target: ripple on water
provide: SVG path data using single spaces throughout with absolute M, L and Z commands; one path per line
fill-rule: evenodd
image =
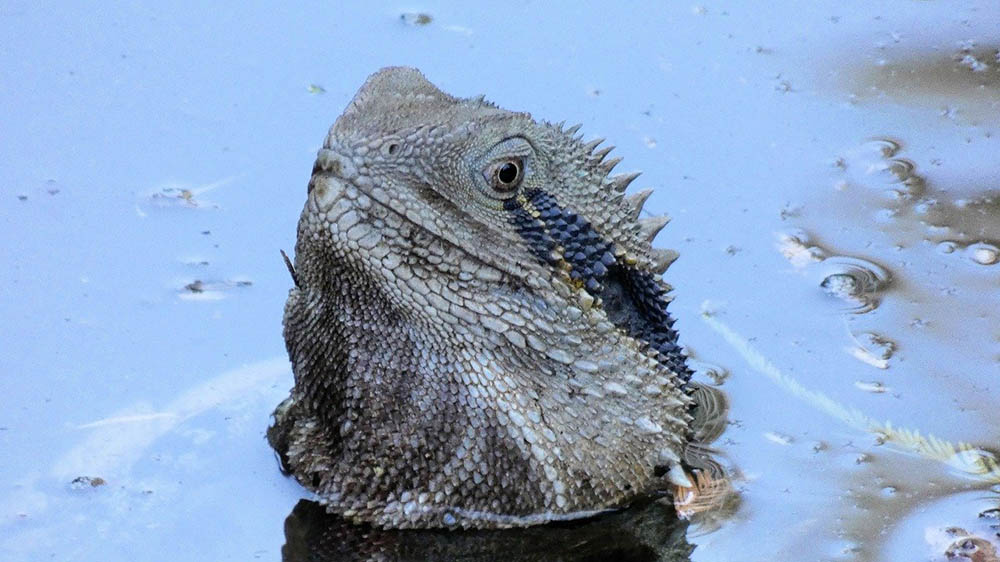
M 984 497 L 977 491 L 950 495 L 924 505 L 923 509 L 911 511 L 910 516 L 900 521 L 890 529 L 879 559 L 892 560 L 923 560 L 942 561 L 953 560 L 975 562 L 996 562 L 1000 544 L 999 529 L 990 525 L 996 522 L 981 516 L 982 512 L 996 508 L 1000 499 Z
M 730 408 L 728 399 L 722 391 L 716 388 L 696 383 L 691 383 L 692 389 L 691 395 L 696 406 L 693 412 L 694 419 L 692 425 L 695 441 L 704 444 L 708 444 L 717 440 L 724 432 L 728 426 L 728 415 Z
M 887 138 L 875 138 L 847 151 L 843 156 L 837 159 L 837 167 L 843 176 L 834 183 L 840 191 L 851 185 L 861 185 L 871 189 L 879 189 L 894 200 L 908 200 L 921 196 L 926 189 L 926 182 L 923 176 L 917 173 L 917 165 L 911 160 L 896 156 L 901 150 L 901 145 L 898 141 Z
M 901 148 L 901 143 L 893 139 L 887 138 L 875 138 L 862 144 L 861 147 L 862 151 L 875 153 L 883 158 L 890 158 L 896 155 Z
M 881 294 L 890 285 L 892 277 L 887 269 L 871 261 L 859 258 L 844 256 L 830 256 L 819 265 L 822 269 L 820 286 L 830 295 L 851 304 L 847 311 L 855 313 L 864 313 L 876 309 L 880 302 Z
M 728 378 L 730 374 L 729 370 L 722 366 L 695 359 L 689 358 L 688 363 L 689 368 L 694 371 L 694 376 L 707 379 L 716 385 L 722 385 Z
M 893 355 L 896 349 L 895 342 L 881 335 L 871 332 L 865 332 L 858 334 L 851 334 L 854 340 L 856 345 L 852 347 L 847 348 L 848 353 L 863 362 L 880 369 L 887 369 L 889 366 L 889 360 Z
M 882 294 L 891 285 L 892 275 L 887 268 L 866 259 L 841 255 L 831 255 L 831 252 L 815 243 L 808 234 L 800 230 L 778 234 L 778 249 L 796 268 L 802 269 L 818 279 L 818 285 L 825 292 L 850 304 L 846 311 L 858 314 L 873 311 L 880 303 Z

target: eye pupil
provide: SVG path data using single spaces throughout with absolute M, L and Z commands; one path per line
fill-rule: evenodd
M 524 178 L 526 172 L 523 158 L 514 156 L 508 156 L 502 159 L 495 160 L 483 170 L 483 176 L 488 186 L 490 196 L 501 199 L 506 199 L 511 197 L 516 193 Z
M 514 162 L 506 162 L 500 166 L 497 170 L 496 176 L 501 184 L 508 185 L 514 182 L 517 178 L 519 174 L 519 167 Z

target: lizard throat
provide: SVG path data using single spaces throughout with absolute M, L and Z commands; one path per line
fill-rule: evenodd
M 672 329 L 673 319 L 667 310 L 669 299 L 667 291 L 653 274 L 629 264 L 619 257 L 614 244 L 608 241 L 583 217 L 561 206 L 552 195 L 540 189 L 531 189 L 505 202 L 504 207 L 508 214 L 508 220 L 526 243 L 540 263 L 566 272 L 573 284 L 595 298 L 595 304 L 603 308 L 613 324 L 633 338 L 645 344 L 656 353 L 658 360 L 686 381 L 691 375 L 677 341 L 677 333 Z

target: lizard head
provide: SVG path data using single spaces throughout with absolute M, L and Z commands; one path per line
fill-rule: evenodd
M 510 526 L 575 516 L 618 505 L 672 477 L 683 482 L 679 459 L 691 434 L 687 382 L 690 376 L 667 310 L 669 287 L 658 277 L 676 254 L 651 249 L 650 241 L 667 221 L 664 217 L 638 218 L 648 190 L 625 198 L 624 191 L 637 174 L 609 175 L 618 161 L 576 135 L 577 128 L 536 122 L 526 113 L 509 112 L 479 98 L 459 99 L 442 92 L 412 68 L 387 68 L 370 77 L 331 128 L 315 164 L 299 226 L 294 272 L 296 282 L 285 308 L 285 337 L 297 381 L 290 403 L 277 410 L 273 444 L 283 450 L 295 476 L 340 511 L 390 526 Z
M 582 299 L 586 308 L 591 297 L 618 309 L 629 306 L 620 302 L 635 280 L 618 277 L 641 277 L 650 298 L 665 298 L 667 286 L 654 279 L 677 257 L 673 251 L 652 249 L 650 242 L 669 219 L 665 217 L 638 218 L 650 189 L 626 198 L 623 192 L 639 174 L 609 175 L 620 159 L 606 157 L 613 147 L 597 148 L 602 141 L 581 142 L 577 128 L 534 122 L 529 114 L 503 110 L 481 98 L 461 99 L 443 93 L 414 68 L 391 67 L 370 76 L 331 129 L 315 164 L 300 228 L 342 252 L 341 258 L 379 282 L 398 283 L 400 270 L 429 267 L 447 276 L 473 277 L 485 283 L 509 282 L 550 294 L 554 285 L 568 288 L 571 296 L 546 294 L 546 298 Z M 613 311 L 623 320 L 635 311 Z M 448 252 L 450 261 L 440 261 Z

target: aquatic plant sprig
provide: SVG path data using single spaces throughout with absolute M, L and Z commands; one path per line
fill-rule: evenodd
M 1000 461 L 994 453 L 976 447 L 966 442 L 953 443 L 930 434 L 925 435 L 916 430 L 896 427 L 889 421 L 881 422 L 856 409 L 842 405 L 824 394 L 807 388 L 791 377 L 783 373 L 760 352 L 754 348 L 746 338 L 734 331 L 716 317 L 708 303 L 703 303 L 701 316 L 704 322 L 724 338 L 747 362 L 755 370 L 790 393 L 826 413 L 857 429 L 877 436 L 881 441 L 928 459 L 944 463 L 966 477 L 992 484 L 1000 482 Z

